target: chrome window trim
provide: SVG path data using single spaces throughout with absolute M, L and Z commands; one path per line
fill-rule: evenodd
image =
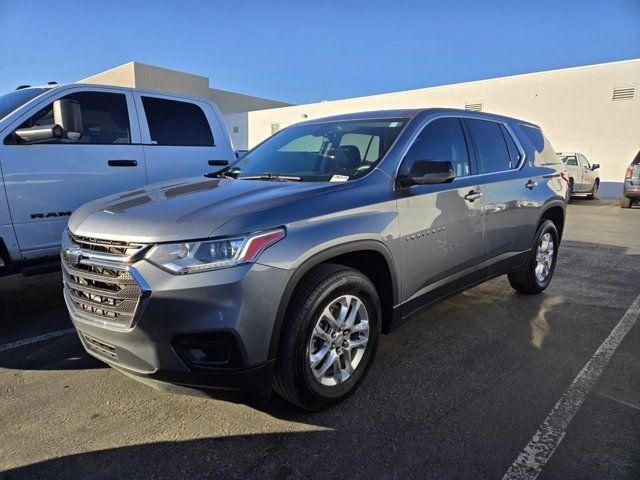
M 527 155 L 512 127 L 500 119 L 489 118 L 479 115 L 460 113 L 453 114 L 451 113 L 442 113 L 430 117 L 422 121 L 417 130 L 411 137 L 401 152 L 401 158 L 396 167 L 394 178 L 394 191 L 399 190 L 397 182 L 399 171 L 409 150 L 417 138 L 428 125 L 434 121 L 442 118 L 471 119 L 490 121 L 503 125 L 512 138 L 521 156 L 520 163 L 515 167 L 510 169 L 493 172 L 473 174 L 462 177 L 455 177 L 451 183 L 455 183 L 458 179 L 476 178 L 504 173 L 520 171 L 523 167 L 527 159 Z M 469 148 L 474 145 L 468 145 Z M 505 148 L 509 149 L 505 144 Z

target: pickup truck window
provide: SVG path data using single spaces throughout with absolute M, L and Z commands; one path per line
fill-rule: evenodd
M 403 172 L 408 172 L 415 161 L 422 160 L 451 161 L 458 177 L 471 175 L 468 150 L 459 118 L 443 118 L 432 121 L 422 130 L 410 148 L 405 157 L 405 162 L 403 166 Z
M 48 90 L 51 88 L 25 88 L 8 93 L 0 96 L 0 120 L 19 107 Z
M 574 155 L 566 155 L 561 157 L 561 160 L 563 164 L 571 166 L 578 166 L 578 161 L 576 156 Z
M 260 176 L 267 173 L 278 176 L 290 176 L 303 181 L 343 181 L 362 177 L 372 169 L 384 156 L 406 123 L 405 118 L 384 119 L 337 121 L 303 124 L 287 128 L 274 135 L 238 160 L 233 166 L 238 178 Z M 375 143 L 376 147 L 369 147 L 369 154 L 365 143 Z
M 582 165 L 582 166 L 590 169 L 591 168 L 590 164 L 586 158 L 582 154 L 578 154 L 580 161 L 580 162 Z
M 501 124 L 493 121 L 474 119 L 466 119 L 467 124 L 472 138 L 477 149 L 478 156 L 483 168 L 483 173 L 488 173 L 504 171 L 511 169 L 511 164 L 509 152 L 503 135 L 501 131 Z
M 61 98 L 74 100 L 79 102 L 82 114 L 83 134 L 79 140 L 73 141 L 67 139 L 53 140 L 46 143 L 59 144 L 131 144 L 129 116 L 128 114 L 126 98 L 124 94 L 101 92 L 77 92 Z M 24 128 L 54 124 L 53 111 L 53 102 L 36 113 L 18 128 Z
M 142 96 L 142 101 L 152 142 L 158 145 L 183 146 L 214 146 L 214 140 L 209 123 L 202 109 L 196 104 L 153 97 Z

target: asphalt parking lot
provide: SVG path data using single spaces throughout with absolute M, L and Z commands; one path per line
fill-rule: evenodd
M 28 278 L 17 276 L 0 278 L 0 479 L 45 478 L 335 478 L 407 478 L 502 478 L 560 400 L 566 397 L 574 381 L 617 325 L 637 312 L 630 308 L 640 293 L 640 209 L 620 209 L 614 200 L 576 200 L 569 206 L 566 229 L 555 277 L 547 291 L 538 297 L 515 294 L 505 278 L 496 279 L 437 305 L 393 334 L 382 338 L 378 357 L 361 389 L 346 402 L 331 410 L 313 414 L 297 411 L 276 397 L 260 407 L 161 393 L 127 378 L 85 354 L 69 323 L 62 299 L 60 273 Z M 640 479 L 640 325 L 635 322 L 591 386 L 577 382 L 585 402 L 573 403 L 575 415 L 565 419 L 566 432 L 557 432 L 562 441 L 545 463 L 538 479 L 605 478 Z

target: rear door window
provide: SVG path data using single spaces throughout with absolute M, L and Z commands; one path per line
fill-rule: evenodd
M 501 129 L 501 124 L 497 122 L 477 119 L 465 119 L 468 128 L 476 149 L 477 155 L 483 169 L 483 173 L 488 173 L 504 171 L 511 169 L 511 159 L 507 145 Z
M 150 97 L 141 96 L 152 142 L 157 145 L 182 146 L 214 146 L 214 139 L 205 114 L 199 106 L 193 103 Z

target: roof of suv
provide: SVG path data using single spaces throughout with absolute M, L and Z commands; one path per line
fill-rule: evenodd
M 490 119 L 511 121 L 515 120 L 523 124 L 539 128 L 538 126 L 530 122 L 500 115 L 482 112 L 450 108 L 420 108 L 416 109 L 401 109 L 387 110 L 369 111 L 349 113 L 314 119 L 311 119 L 298 123 L 298 125 L 337 121 L 377 119 L 390 119 L 405 118 L 410 119 L 420 114 L 455 114 Z

